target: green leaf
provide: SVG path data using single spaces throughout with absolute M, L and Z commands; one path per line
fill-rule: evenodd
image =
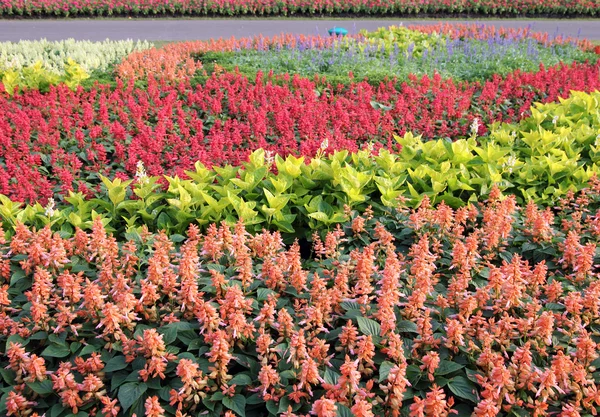
M 329 368 L 328 367 L 325 371 L 324 375 L 324 379 L 326 383 L 333 385 L 337 384 L 340 375 Z
M 270 414 L 276 416 L 279 414 L 279 410 L 278 405 L 272 400 L 270 400 L 266 402 L 266 407 Z
M 92 345 L 85 345 L 79 355 L 81 356 L 92 353 L 97 352 L 97 347 Z
M 40 395 L 48 395 L 53 393 L 54 392 L 53 385 L 52 381 L 47 379 L 47 380 L 42 381 L 38 381 L 27 383 L 27 386 L 31 389 L 36 393 Z
M 134 403 L 140 399 L 147 389 L 147 385 L 144 383 L 131 382 L 123 385 L 119 388 L 118 397 L 119 402 L 123 409 L 123 412 L 127 411 Z
M 64 413 L 67 410 L 59 403 L 57 404 L 55 404 L 49 411 L 49 417 L 57 417 Z
M 349 408 L 342 404 L 338 403 L 336 403 L 337 411 L 337 417 L 354 417 L 353 413 L 352 412 Z
M 453 394 L 459 398 L 468 400 L 477 403 L 479 400 L 476 394 L 477 390 L 475 385 L 464 376 L 457 376 L 448 381 L 448 387 Z
M 159 327 L 159 331 L 163 336 L 163 340 L 166 345 L 168 345 L 172 343 L 176 340 L 177 336 L 177 328 L 173 326 L 169 325 L 167 325 L 160 328 Z
M 565 310 L 566 307 L 564 305 L 556 303 L 547 303 L 543 305 L 549 310 L 558 311 Z
M 380 324 L 373 320 L 368 318 L 362 317 L 357 317 L 358 325 L 361 332 L 366 335 L 376 336 L 380 335 L 381 328 Z
M 43 356 L 50 357 L 63 358 L 71 354 L 71 352 L 68 346 L 66 346 L 55 344 L 51 344 L 53 345 L 50 345 L 43 351 L 41 355 Z
M 222 401 L 223 405 L 237 414 L 242 417 L 245 417 L 246 398 L 242 394 L 237 394 L 232 398 L 228 397 L 224 397 Z
M 354 301 L 345 301 L 341 303 L 340 304 L 340 305 L 343 309 L 348 310 L 360 310 L 360 304 Z
M 126 363 L 125 356 L 121 355 L 119 355 L 110 359 L 107 363 L 103 371 L 106 372 L 113 372 L 118 371 L 124 369 L 129 365 Z
M 416 323 L 406 320 L 402 320 L 397 323 L 397 331 L 401 333 L 418 333 Z
M 0 368 L 0 376 L 1 374 L 3 380 L 9 385 L 13 385 L 16 374 L 13 370 L 2 368 Z
M 279 404 L 278 411 L 277 415 L 280 415 L 286 413 L 288 409 L 288 407 L 292 405 L 291 401 L 286 397 L 285 396 L 280 399 Z
M 379 381 L 380 383 L 387 380 L 390 370 L 397 366 L 393 363 L 388 361 L 383 361 L 379 369 Z
M 89 415 L 90 414 L 83 411 L 81 411 L 76 414 L 70 413 L 72 414 L 68 414 L 64 417 L 88 417 Z
M 185 240 L 187 238 L 184 236 L 179 234 L 175 234 L 170 236 L 170 239 L 172 242 L 179 243 Z
M 455 362 L 444 360 L 442 360 L 439 365 L 435 372 L 436 375 L 446 375 L 457 371 L 463 368 L 465 366 Z
M 10 285 L 12 287 L 19 281 L 25 278 L 26 276 L 25 272 L 23 270 L 19 269 L 11 274 Z
M 259 301 L 263 301 L 267 300 L 269 295 L 273 295 L 277 294 L 273 290 L 266 288 L 262 288 L 262 287 L 257 289 L 257 300 Z
M 244 386 L 250 385 L 252 383 L 252 379 L 251 378 L 248 374 L 244 373 L 237 373 L 229 382 L 229 386 L 233 385 Z

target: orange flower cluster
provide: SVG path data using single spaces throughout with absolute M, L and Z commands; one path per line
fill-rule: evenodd
M 107 417 L 135 414 L 149 417 L 207 415 L 268 415 L 333 417 L 345 412 L 360 417 L 387 416 L 431 417 L 472 414 L 477 417 L 509 415 L 556 416 L 596 415 L 600 406 L 599 383 L 600 275 L 598 265 L 600 182 L 594 178 L 590 189 L 564 200 L 552 213 L 531 206 L 519 208 L 513 198 L 494 189 L 486 202 L 454 210 L 442 204 L 432 208 L 426 199 L 416 211 L 401 207 L 384 219 L 365 214 L 315 240 L 315 259 L 301 259 L 298 243 L 286 248 L 278 232 L 249 235 L 243 226 L 212 225 L 204 235 L 192 224 L 184 241 L 140 230 L 133 241 L 120 242 L 110 235 L 99 216 L 89 231 L 78 230 L 71 237 L 51 229 L 33 230 L 19 223 L 8 240 L 0 228 L 0 262 L 10 273 L 0 277 L 0 346 L 7 346 L 0 357 L 4 385 L 10 387 L 0 400 L 0 412 L 19 417 L 41 415 L 50 408 Z
M 232 51 L 243 48 L 248 49 L 267 48 L 277 46 L 283 47 L 285 46 L 294 47 L 296 43 L 308 41 L 316 47 L 323 47 L 332 43 L 335 39 L 330 37 L 282 34 L 277 36 L 269 37 L 260 36 L 252 38 L 211 39 L 206 41 L 195 41 L 171 43 L 159 48 L 152 48 L 147 50 L 135 52 L 126 57 L 116 68 L 117 75 L 124 80 L 137 79 L 159 78 L 168 81 L 183 80 L 193 76 L 198 70 L 202 69 L 202 64 L 191 56 L 211 51 Z

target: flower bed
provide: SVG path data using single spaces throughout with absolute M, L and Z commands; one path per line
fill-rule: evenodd
M 183 175 L 198 160 L 208 165 L 241 164 L 251 151 L 261 147 L 282 155 L 292 154 L 314 156 L 326 138 L 329 151 L 340 149 L 357 150 L 372 142 L 391 148 L 394 142 L 391 135 L 413 132 L 426 138 L 467 136 L 475 117 L 480 121 L 480 135 L 486 132 L 486 124 L 497 121 L 515 122 L 527 115 L 533 102 L 550 102 L 567 96 L 570 90 L 590 91 L 600 88 L 598 65 L 574 64 L 545 69 L 532 73 L 515 72 L 505 78 L 497 77 L 484 83 L 458 83 L 438 77 L 413 79 L 411 84 L 389 82 L 376 88 L 365 82 L 358 82 L 345 89 L 296 77 L 280 84 L 272 81 L 252 83 L 244 77 L 230 73 L 210 77 L 204 84 L 193 87 L 187 82 L 177 86 L 152 83 L 145 89 L 120 85 L 114 90 L 107 87 L 73 91 L 64 87 L 52 88 L 48 95 L 33 91 L 9 97 L 0 94 L 0 118 L 5 121 L 0 127 L 0 151 L 4 161 L 0 166 L 0 192 L 18 201 L 34 201 L 67 194 L 69 190 L 88 192 L 100 183 L 97 174 L 130 178 L 135 174 L 137 161 L 142 161 L 150 175 Z
M 388 49 L 388 54 L 397 47 L 400 52 L 406 52 L 411 44 L 412 52 L 416 49 L 419 53 L 436 45 L 443 44 L 446 38 L 456 41 L 464 41 L 475 40 L 496 43 L 520 41 L 533 41 L 536 48 L 541 47 L 549 48 L 563 46 L 576 46 L 584 52 L 594 51 L 595 46 L 587 40 L 550 36 L 546 33 L 535 32 L 527 28 L 513 29 L 497 28 L 493 26 L 470 24 L 440 24 L 427 26 L 416 26 L 381 28 L 373 33 L 364 32 L 346 37 L 343 41 L 334 37 L 309 36 L 284 34 L 272 37 L 237 38 L 204 41 L 180 42 L 166 45 L 159 49 L 152 49 L 130 54 L 117 68 L 118 75 L 126 80 L 131 79 L 143 80 L 151 76 L 158 76 L 162 79 L 171 80 L 182 79 L 193 74 L 201 67 L 191 57 L 213 52 L 253 51 L 309 49 L 321 50 L 333 47 L 337 44 L 347 44 L 348 40 L 380 42 Z M 348 82 L 347 74 L 339 80 Z M 537 57 L 533 61 L 541 62 Z M 391 70 L 388 76 L 393 77 Z
M 23 89 L 3 79 L 0 106 L 0 417 L 190 417 L 308 417 L 591 416 L 600 412 L 600 272 L 600 91 L 600 61 L 576 62 L 594 50 L 590 44 L 529 33 L 457 25 L 416 32 L 399 28 L 345 39 L 284 37 L 183 43 L 131 53 L 116 69 L 117 74 L 95 74 L 95 82 L 69 79 L 55 87 L 34 73 L 39 89 Z M 462 44 L 497 47 L 507 40 L 525 41 L 575 60 L 529 72 L 507 70 L 480 81 L 461 81 L 436 75 L 370 82 L 342 75 L 338 84 L 324 77 L 257 73 L 250 77 L 205 59 L 222 53 L 262 54 L 277 48 L 321 50 L 375 45 L 387 54 L 393 49 L 422 58 L 431 43 L 442 49 Z M 76 64 L 70 61 L 63 70 L 72 75 Z
M 66 0 L 3 0 L 0 4 L 0 15 L 9 16 L 42 17 L 79 16 L 161 16 L 165 15 L 218 16 L 268 15 L 281 16 L 303 15 L 301 16 L 350 14 L 365 16 L 441 14 L 473 14 L 487 16 L 534 16 L 539 15 L 566 16 L 597 16 L 600 7 L 596 2 L 585 0 L 568 1 L 564 0 L 554 0 L 539 2 L 529 0 L 501 1 L 488 0 L 473 2 L 466 0 L 427 0 L 416 3 L 408 0 L 375 1 L 361 0 L 190 0 L 92 0 L 81 0 L 77 2 Z
M 97 198 L 86 201 L 84 194 L 72 195 L 56 206 L 55 200 L 26 206 L 19 205 L 0 195 L 0 213 L 6 225 L 13 227 L 20 223 L 39 228 L 51 223 L 65 233 L 72 233 L 74 229 L 90 227 L 96 215 L 110 219 L 109 229 L 120 238 L 130 238 L 134 231 L 164 231 L 169 234 L 183 234 L 191 223 L 203 227 L 212 222 L 234 222 L 241 219 L 249 232 L 258 233 L 264 230 L 278 230 L 286 243 L 297 239 L 310 240 L 313 231 L 333 227 L 343 221 L 349 209 L 362 211 L 371 206 L 372 213 L 378 217 L 386 215 L 401 200 L 410 207 L 418 207 L 425 198 L 433 204 L 445 203 L 456 209 L 485 197 L 494 186 L 515 195 L 518 203 L 529 201 L 553 208 L 560 199 L 582 189 L 592 177 L 600 173 L 600 93 L 587 94 L 579 92 L 559 104 L 552 103 L 531 108 L 533 115 L 516 124 L 494 124 L 488 136 L 476 138 L 477 122 L 472 125 L 471 137 L 452 142 L 442 139 L 426 142 L 410 133 L 394 139 L 402 146 L 398 152 L 392 152 L 372 146 L 355 153 L 344 150 L 324 156 L 325 144 L 313 159 L 278 156 L 260 149 L 252 153 L 243 165 L 210 169 L 198 162 L 185 174 L 191 178 L 149 176 L 142 162 L 138 162 L 134 179 L 124 181 L 120 178 L 111 179 L 101 176 L 102 187 L 98 187 Z
M 545 46 L 531 39 L 521 38 L 491 38 L 486 41 L 472 38 L 452 39 L 432 37 L 423 40 L 424 46 L 415 41 L 400 42 L 395 38 L 391 43 L 377 38 L 357 41 L 351 40 L 334 43 L 326 47 L 316 48 L 310 42 L 298 43 L 294 46 L 280 46 L 261 49 L 241 49 L 236 51 L 205 53 L 196 55 L 208 72 L 216 66 L 230 72 L 238 71 L 252 80 L 258 71 L 280 74 L 288 73 L 310 78 L 316 74 L 325 77 L 333 84 L 351 82 L 352 78 L 359 80 L 365 79 L 375 86 L 386 79 L 395 78 L 401 81 L 407 81 L 410 75 L 431 77 L 438 73 L 442 78 L 451 78 L 457 81 L 480 81 L 489 79 L 495 75 L 504 76 L 518 69 L 524 72 L 536 71 L 541 64 L 547 67 L 563 63 L 584 62 L 597 59 L 596 53 L 583 51 L 572 45 L 557 45 Z
M 402 208 L 386 217 L 356 216 L 322 240 L 314 233 L 314 260 L 303 264 L 298 245 L 283 247 L 279 232 L 249 235 L 243 227 L 211 226 L 205 235 L 192 225 L 184 237 L 142 232 L 128 242 L 118 242 L 106 232 L 103 219 L 97 217 L 90 232 L 58 233 L 51 226 L 35 231 L 21 224 L 8 242 L 0 228 L 0 297 L 0 340 L 6 354 L 0 358 L 3 385 L 0 411 L 12 416 L 78 414 L 167 416 L 200 413 L 210 416 L 385 416 L 510 415 L 573 415 L 573 410 L 593 414 L 600 404 L 597 394 L 598 343 L 596 335 L 600 320 L 598 273 L 594 268 L 600 232 L 600 182 L 595 178 L 586 192 L 563 201 L 554 213 L 534 206 L 518 207 L 513 196 L 502 197 L 496 188 L 487 202 L 454 211 L 443 204 L 434 209 L 425 202 L 416 212 Z

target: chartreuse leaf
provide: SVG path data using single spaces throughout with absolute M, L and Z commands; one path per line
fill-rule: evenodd
M 277 211 L 281 211 L 286 205 L 289 201 L 289 196 L 274 195 L 267 189 L 263 187 L 263 191 L 267 199 L 270 208 L 274 209 Z
M 109 198 L 115 207 L 125 199 L 127 187 L 132 183 L 132 180 L 123 181 L 118 177 L 111 181 L 106 177 L 99 175 L 102 181 L 107 189 Z
M 275 158 L 275 162 L 279 173 L 284 173 L 292 178 L 296 178 L 300 176 L 302 172 L 301 168 L 304 163 L 304 157 L 297 158 L 291 155 L 285 158 L 285 160 L 278 155 Z

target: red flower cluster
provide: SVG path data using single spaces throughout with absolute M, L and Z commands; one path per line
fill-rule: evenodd
M 435 13 L 475 13 L 485 15 L 557 14 L 562 15 L 596 15 L 600 9 L 599 3 L 588 0 L 552 0 L 543 2 L 538 0 L 483 0 L 479 1 L 461 0 L 423 0 L 416 2 L 412 0 L 186 0 L 2 0 L 0 4 L 0 15 L 37 16 L 75 16 L 79 15 L 92 16 L 127 15 L 217 15 L 225 16 L 240 15 L 301 15 L 350 13 L 372 15 Z
M 483 123 L 498 121 L 515 121 L 527 114 L 532 103 L 554 101 L 573 90 L 590 91 L 600 88 L 599 66 L 586 64 L 542 68 L 536 73 L 513 73 L 504 78 L 497 76 L 484 83 L 456 82 L 435 77 L 412 78 L 408 83 L 390 82 L 374 87 L 365 82 L 357 82 L 345 87 L 328 85 L 322 81 L 283 76 L 263 82 L 260 76 L 254 82 L 235 74 L 214 75 L 203 85 L 157 83 L 150 78 L 147 90 L 120 83 L 115 90 L 103 85 L 88 91 L 81 89 L 74 92 L 63 86 L 54 88 L 47 94 L 31 91 L 10 96 L 0 93 L 0 192 L 17 201 L 39 201 L 72 190 L 90 193 L 99 183 L 96 173 L 132 178 L 138 161 L 142 161 L 150 175 L 173 174 L 183 175 L 198 160 L 208 165 L 239 164 L 252 151 L 260 147 L 282 155 L 295 154 L 314 156 L 325 139 L 329 143 L 328 151 L 343 149 L 356 150 L 373 141 L 379 146 L 392 147 L 392 135 L 410 131 L 422 134 L 427 138 L 465 136 L 475 116 Z M 371 100 L 392 107 L 389 111 L 370 104 Z

